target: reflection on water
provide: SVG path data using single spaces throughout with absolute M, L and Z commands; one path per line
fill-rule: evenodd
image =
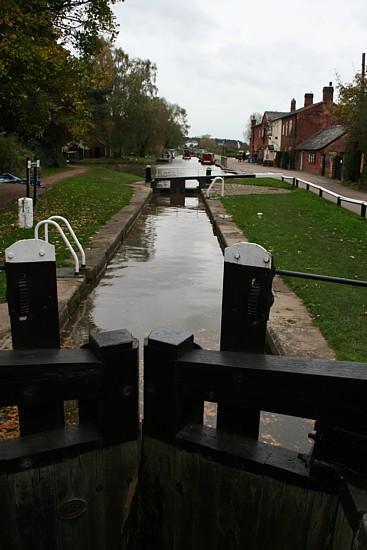
M 127 328 L 142 341 L 153 328 L 164 327 L 193 332 L 197 342 L 208 348 L 218 348 L 218 336 L 220 328 L 221 290 L 222 279 L 223 257 L 205 212 L 197 197 L 186 197 L 184 206 L 170 206 L 170 197 L 162 196 L 146 208 L 144 215 L 140 217 L 134 228 L 109 265 L 103 279 L 90 298 L 87 309 L 87 315 L 98 329 L 109 330 L 119 328 Z
M 153 328 L 165 327 L 194 333 L 195 341 L 207 349 L 219 349 L 222 280 L 223 274 L 223 258 L 220 248 L 202 204 L 197 197 L 156 195 L 153 201 L 146 209 L 109 265 L 103 278 L 86 303 L 82 318 L 76 326 L 73 335 L 74 342 L 81 344 L 88 339 L 89 330 L 113 330 L 126 327 L 141 343 Z M 307 448 L 307 434 L 313 426 L 300 419 L 283 417 L 268 413 L 262 413 L 261 439 L 266 442 L 291 448 L 304 452 Z M 208 425 L 215 426 L 216 412 L 213 404 L 206 404 L 206 420 Z

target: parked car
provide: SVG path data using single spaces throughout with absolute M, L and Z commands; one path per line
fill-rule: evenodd
M 0 176 L 0 183 L 22 183 L 25 181 L 20 178 L 10 173 L 1 173 Z
M 201 164 L 206 165 L 210 165 L 214 164 L 214 159 L 215 161 L 214 154 L 212 153 L 203 153 L 201 156 L 200 160 Z
M 191 155 L 189 150 L 185 149 L 183 153 L 183 159 L 187 160 L 191 159 Z

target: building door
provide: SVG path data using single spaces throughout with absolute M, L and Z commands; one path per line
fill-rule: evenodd
M 325 174 L 326 157 L 325 153 L 324 155 L 323 153 L 321 156 L 321 175 L 324 176 Z
M 336 156 L 334 160 L 334 168 L 333 173 L 334 171 L 333 177 L 336 179 L 341 180 L 342 176 L 342 172 L 343 160 L 341 156 Z

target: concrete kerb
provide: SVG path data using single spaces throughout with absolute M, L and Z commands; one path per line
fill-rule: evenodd
M 303 303 L 289 287 L 285 284 L 283 280 L 276 276 L 273 283 L 274 303 L 271 310 L 268 326 L 267 342 L 272 353 L 280 355 L 335 359 L 335 353 L 329 346 L 319 330 L 313 323 L 311 315 Z M 247 242 L 248 240 L 239 228 L 230 218 L 221 202 L 214 198 L 206 198 L 202 191 L 202 197 L 208 214 L 213 224 L 214 232 L 218 239 L 222 249 L 238 242 Z
M 60 329 L 65 329 L 73 317 L 81 302 L 98 283 L 115 252 L 127 235 L 146 204 L 151 199 L 152 191 L 144 182 L 138 182 L 132 185 L 134 191 L 130 203 L 115 214 L 92 238 L 86 253 L 87 266 L 80 277 L 58 275 L 66 270 L 58 271 L 57 281 Z M 11 342 L 10 333 L 10 325 L 7 304 L 0 304 L 0 349 L 8 348 Z

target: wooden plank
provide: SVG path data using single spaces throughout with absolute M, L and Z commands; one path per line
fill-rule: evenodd
M 309 512 L 305 520 L 308 526 L 307 531 L 307 535 L 305 541 L 305 545 L 307 549 L 311 550 L 315 548 L 329 548 L 332 543 L 335 527 L 335 520 L 339 498 L 338 494 L 327 494 L 326 492 L 310 490 L 307 496 L 309 505 L 308 508 Z
M 367 515 L 364 515 L 361 519 L 359 527 L 355 537 L 353 546 L 353 550 L 366 550 L 367 546 Z
M 352 546 L 353 542 L 354 534 L 353 530 L 344 512 L 343 507 L 340 503 L 337 509 L 334 532 L 332 543 L 332 550 L 352 550 Z
M 225 465 L 230 466 L 256 474 L 267 475 L 291 484 L 308 488 L 321 489 L 326 492 L 335 491 L 335 479 L 312 476 L 309 469 L 297 452 L 273 446 L 231 433 L 221 432 L 205 426 L 193 425 L 186 427 L 177 434 L 177 444 L 189 452 L 199 453 Z
M 105 538 L 106 532 L 106 523 L 105 504 L 108 497 L 104 480 L 104 449 L 99 449 L 59 463 L 55 464 L 55 484 L 56 506 L 57 528 L 60 550 L 66 548 L 82 550 L 99 550 L 107 547 Z M 118 548 L 117 544 L 111 548 Z
M 297 454 L 289 451 L 284 457 L 284 467 L 280 468 L 281 450 L 248 439 L 243 447 L 238 444 L 241 438 L 232 434 L 219 434 L 207 445 L 193 440 L 187 427 L 177 436 L 181 446 L 186 432 L 185 448 L 180 447 L 175 450 L 171 445 L 148 437 L 144 437 L 143 480 L 143 495 L 146 536 L 150 546 L 166 550 L 200 550 L 206 548 L 236 550 L 243 548 L 250 550 L 285 550 L 311 550 L 328 547 L 332 539 L 338 496 L 313 489 L 313 484 L 302 470 L 301 461 L 295 466 L 293 462 Z M 223 464 L 223 458 L 231 453 L 235 456 L 231 464 L 226 460 Z M 199 430 L 214 431 L 207 428 L 195 427 Z M 210 442 L 209 435 L 206 442 Z
M 367 364 L 364 363 L 304 358 L 256 354 L 195 349 L 182 355 L 177 361 L 181 364 L 190 363 L 194 365 L 212 366 L 218 368 L 225 366 L 239 369 L 242 371 L 263 371 L 269 373 L 290 374 L 307 376 L 312 375 L 322 378 L 326 377 L 335 380 L 342 378 L 353 382 L 362 381 L 367 382 Z
M 256 550 L 256 530 L 259 513 L 259 507 L 261 500 L 262 477 L 250 473 L 226 466 L 222 464 L 220 467 L 220 494 L 218 536 L 218 549 L 224 548 L 230 550 L 236 550 L 240 548 L 246 548 L 246 550 Z
M 41 543 L 39 549 L 46 550 L 51 546 L 56 549 L 58 548 L 58 541 L 55 492 L 54 481 L 54 477 L 55 473 L 53 464 L 42 467 L 33 471 L 33 489 L 35 493 L 35 503 L 39 510 L 39 535 Z
M 144 538 L 148 543 L 148 548 L 159 548 L 159 550 L 171 550 L 175 549 L 174 537 L 175 521 L 175 503 L 176 495 L 175 472 L 175 447 L 170 444 L 145 435 L 143 444 L 142 467 L 142 505 L 144 521 Z M 188 533 L 191 525 L 186 525 Z
M 78 426 L 73 426 L 58 430 L 47 431 L 41 433 L 1 442 L 0 447 L 0 472 L 15 472 L 21 470 L 38 467 L 79 453 L 88 450 L 101 446 L 101 434 L 94 426 L 88 425 L 80 425 Z
M 175 515 L 171 524 L 166 527 L 174 530 L 174 550 L 209 548 L 214 550 L 219 549 L 217 531 L 219 506 L 219 494 L 220 478 L 217 471 L 219 465 L 201 460 L 200 456 L 182 451 L 177 451 L 176 456 L 175 478 L 173 485 L 177 488 L 175 496 Z
M 103 452 L 104 456 L 104 480 L 106 535 L 105 542 L 105 548 L 122 548 L 126 539 L 125 528 L 130 515 L 132 503 L 137 489 L 138 476 L 140 461 L 140 444 L 136 441 L 132 441 L 105 448 Z
M 367 369 L 365 364 L 329 361 L 322 361 L 293 358 L 244 354 L 238 353 L 196 350 L 186 354 L 177 360 L 177 380 L 182 392 L 189 396 L 229 404 L 234 407 L 243 408 L 253 407 L 264 410 L 308 418 L 315 418 L 343 426 L 353 426 L 363 431 L 366 431 L 367 405 L 365 395 L 367 388 Z
M 14 494 L 13 480 L 13 476 L 9 476 L 3 473 L 0 477 L 0 531 L 1 535 L 0 540 L 0 550 L 16 550 L 20 548 L 20 542 L 16 519 L 16 510 Z
M 274 550 L 297 550 L 301 548 L 305 550 L 313 550 L 317 548 L 327 548 L 330 541 L 334 525 L 335 505 L 330 515 L 321 513 L 325 510 L 314 507 L 314 499 L 321 495 L 307 488 L 292 486 L 281 481 L 263 476 L 261 506 L 259 512 L 259 520 L 257 528 L 256 549 L 263 550 L 270 548 Z M 323 494 L 322 498 L 326 498 L 329 508 L 335 497 Z M 314 530 L 311 537 L 308 536 L 311 525 Z M 315 521 L 310 522 L 311 518 Z M 320 504 L 320 498 L 317 503 Z
M 0 350 L 0 371 L 1 375 L 6 374 L 9 367 L 16 367 L 20 370 L 22 366 L 26 369 L 30 367 L 39 367 L 40 369 L 44 366 L 49 368 L 53 366 L 66 366 L 75 367 L 92 364 L 99 366 L 100 362 L 89 349 L 37 349 L 35 350 Z M 25 370 L 20 372 L 27 372 Z
M 174 504 L 174 521 L 172 525 L 165 527 L 174 530 L 174 542 L 173 546 L 174 550 L 185 550 L 188 548 L 194 548 L 194 543 L 195 533 L 200 527 L 200 519 L 197 512 L 197 498 L 199 479 L 199 472 L 195 465 L 197 460 L 195 455 L 182 449 L 177 449 L 175 456 L 175 478 L 176 488 Z
M 56 401 L 99 395 L 101 388 L 102 373 L 100 361 L 88 350 L 34 350 L 32 351 L 0 351 L 0 406 L 19 404 L 26 406 L 31 404 L 50 403 Z

